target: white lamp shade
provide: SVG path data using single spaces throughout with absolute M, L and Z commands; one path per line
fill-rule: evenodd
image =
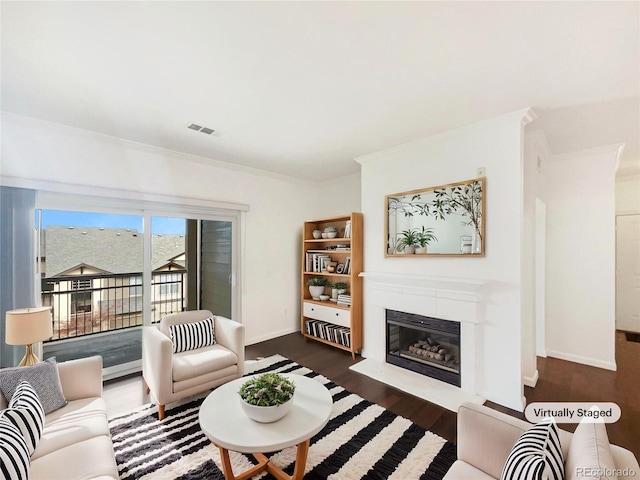
M 51 314 L 50 307 L 36 307 L 6 311 L 5 338 L 5 342 L 9 345 L 28 345 L 49 339 L 53 334 Z

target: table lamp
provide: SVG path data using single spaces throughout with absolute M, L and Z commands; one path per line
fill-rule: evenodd
M 18 366 L 28 366 L 40 362 L 33 352 L 33 344 L 50 338 L 53 334 L 51 314 L 50 307 L 34 307 L 8 311 L 6 312 L 5 335 L 5 342 L 9 345 L 26 345 L 26 351 L 25 355 Z

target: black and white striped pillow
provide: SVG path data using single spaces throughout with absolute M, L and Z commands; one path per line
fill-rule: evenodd
M 30 458 L 28 449 L 25 440 L 20 431 L 10 419 L 4 417 L 3 412 L 0 412 L 0 473 L 3 479 L 10 480 L 23 480 L 28 478 L 30 467 Z
M 40 440 L 44 426 L 44 419 L 45 415 L 43 407 L 36 392 L 28 382 L 22 381 L 18 386 L 9 404 L 7 409 L 3 412 L 5 417 L 11 420 L 18 428 L 25 439 L 28 449 L 30 455 L 32 455 Z
M 564 461 L 557 427 L 553 418 L 546 418 L 522 434 L 510 452 L 502 472 L 501 480 L 564 480 Z
M 199 322 L 169 325 L 170 334 L 173 344 L 173 353 L 177 353 L 215 344 L 214 319 L 211 317 Z

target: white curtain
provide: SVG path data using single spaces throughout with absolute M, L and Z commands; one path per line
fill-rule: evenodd
M 24 346 L 13 346 L 5 344 L 5 315 L 8 310 L 35 306 L 35 255 L 35 190 L 0 186 L 0 344 L 0 367 L 16 366 L 24 354 Z

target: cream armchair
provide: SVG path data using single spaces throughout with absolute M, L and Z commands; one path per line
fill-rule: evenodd
M 161 421 L 164 417 L 166 404 L 206 391 L 243 375 L 244 371 L 244 327 L 239 323 L 224 317 L 213 315 L 209 310 L 197 310 L 168 315 L 161 320 L 160 324 L 143 328 L 143 377 L 152 401 L 158 405 L 158 415 Z M 197 322 L 213 316 L 216 344 L 188 351 L 173 353 L 173 346 L 169 331 L 169 325 Z

